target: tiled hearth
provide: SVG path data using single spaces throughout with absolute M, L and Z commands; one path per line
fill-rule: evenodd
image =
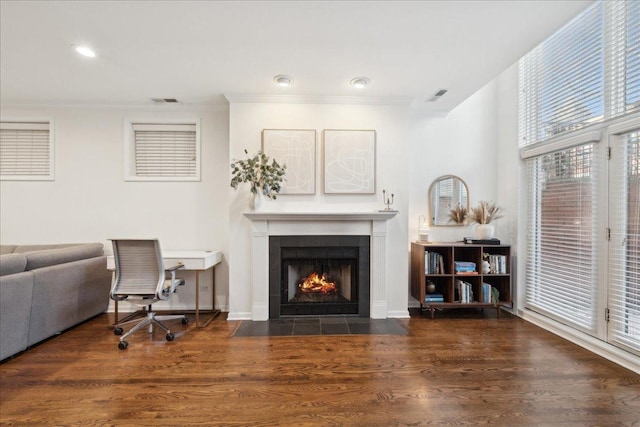
M 259 322 L 249 321 L 243 321 L 235 332 L 233 336 L 238 337 L 281 336 L 338 335 L 407 335 L 407 328 L 397 319 L 377 319 L 337 316 L 339 317 L 304 317 L 292 319 L 282 319 Z

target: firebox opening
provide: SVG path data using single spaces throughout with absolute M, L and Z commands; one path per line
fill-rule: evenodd
M 343 260 L 320 259 L 316 260 L 301 259 L 283 261 L 286 276 L 283 281 L 283 304 L 326 303 L 357 303 L 357 279 L 355 275 L 355 259 Z
M 270 236 L 270 297 L 269 310 L 271 319 L 276 319 L 282 316 L 354 315 L 369 317 L 369 236 Z

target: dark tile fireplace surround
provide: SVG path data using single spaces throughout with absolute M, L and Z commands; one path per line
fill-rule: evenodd
M 299 236 L 269 236 L 269 319 L 275 319 L 298 316 L 322 316 L 343 315 L 369 318 L 370 313 L 370 237 L 355 235 L 320 235 L 312 236 L 303 235 Z

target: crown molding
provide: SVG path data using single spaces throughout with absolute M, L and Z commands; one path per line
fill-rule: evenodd
M 229 111 L 229 107 L 228 103 L 218 104 L 159 104 L 152 103 L 138 104 L 84 104 L 62 103 L 55 104 L 53 103 L 1 103 L 0 108 L 5 109 L 22 109 L 26 110 L 47 109 L 77 109 L 100 110 L 117 110 L 155 112 L 159 112 L 163 111 L 172 112 L 205 111 Z

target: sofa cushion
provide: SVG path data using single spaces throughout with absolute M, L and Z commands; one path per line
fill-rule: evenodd
M 47 266 L 65 263 L 104 255 L 103 246 L 101 243 L 88 243 L 54 249 L 26 252 L 24 254 L 27 260 L 26 270 L 31 270 Z
M 0 245 L 0 255 L 9 254 L 14 253 L 15 249 L 18 246 L 14 245 L 6 245 L 2 244 L 4 245 Z
M 0 276 L 8 275 L 17 273 L 25 271 L 27 260 L 24 254 L 16 253 L 10 253 L 6 254 L 0 255 Z

